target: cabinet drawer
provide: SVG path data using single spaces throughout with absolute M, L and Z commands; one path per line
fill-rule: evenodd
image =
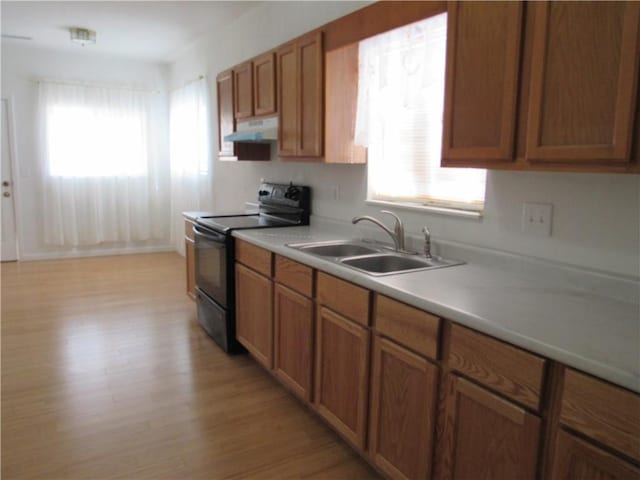
M 235 257 L 237 261 L 268 277 L 272 277 L 272 253 L 269 251 L 246 242 L 240 240 L 236 240 L 236 248 Z
M 276 281 L 308 297 L 312 297 L 313 281 L 313 269 L 297 262 L 282 256 L 276 254 L 275 259 L 275 277 Z
M 185 237 L 193 241 L 194 241 L 194 236 L 193 229 L 194 223 L 188 220 L 185 220 Z
M 539 410 L 544 369 L 546 361 L 542 358 L 502 342 L 457 325 L 453 325 L 451 329 L 451 339 L 449 357 L 449 367 L 483 384 L 489 388 L 535 410 Z
M 409 348 L 430 358 L 437 358 L 440 323 L 440 319 L 426 312 L 391 299 L 382 295 L 376 295 L 375 319 L 374 324 L 377 332 L 392 339 Z
M 317 281 L 317 289 L 316 298 L 318 303 L 329 307 L 339 313 L 362 325 L 368 325 L 369 321 L 369 291 L 363 288 L 323 273 L 319 271 Z
M 560 417 L 563 424 L 631 457 L 640 460 L 640 396 L 631 392 L 570 369 L 566 369 L 562 402 Z

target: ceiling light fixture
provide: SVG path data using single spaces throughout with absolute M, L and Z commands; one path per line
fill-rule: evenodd
M 82 28 L 73 27 L 69 28 L 70 36 L 71 40 L 82 45 L 83 47 L 88 44 L 96 44 L 96 32 L 88 29 Z

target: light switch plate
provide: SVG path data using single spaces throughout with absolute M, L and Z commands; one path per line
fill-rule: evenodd
M 552 214 L 553 204 L 525 202 L 523 205 L 522 216 L 522 232 L 533 235 L 547 237 L 551 236 Z

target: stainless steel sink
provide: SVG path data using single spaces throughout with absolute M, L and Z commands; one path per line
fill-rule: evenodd
M 403 273 L 412 271 L 427 270 L 457 265 L 463 263 L 436 257 L 429 259 L 423 257 L 400 254 L 386 253 L 388 254 L 380 254 L 341 259 L 340 263 L 367 273 L 373 275 L 385 275 L 397 273 Z
M 373 276 L 381 276 L 442 268 L 462 264 L 462 262 L 444 259 L 440 257 L 427 258 L 414 254 L 395 252 L 389 252 L 390 248 L 382 244 L 369 243 L 364 241 L 354 240 L 338 240 L 336 241 L 290 244 L 286 246 L 309 254 L 316 255 Z
M 333 241 L 331 242 L 320 242 L 304 244 L 292 244 L 287 246 L 312 254 L 324 257 L 351 257 L 375 253 L 380 253 L 384 249 L 362 244 L 364 242 L 350 241 Z

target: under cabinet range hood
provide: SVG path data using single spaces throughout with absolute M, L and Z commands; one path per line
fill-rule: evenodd
M 270 117 L 268 118 L 250 120 L 237 123 L 235 132 L 229 135 L 224 136 L 224 141 L 231 142 L 247 142 L 268 143 L 277 141 L 278 137 L 278 117 Z

